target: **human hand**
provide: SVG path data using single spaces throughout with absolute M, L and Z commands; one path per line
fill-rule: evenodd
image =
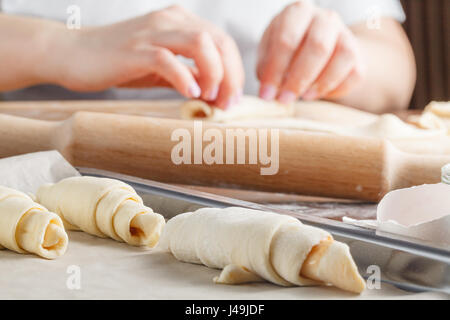
M 212 24 L 176 5 L 129 20 L 106 26 L 83 28 L 79 30 L 63 30 L 66 32 L 55 33 L 59 38 L 53 42 L 57 47 L 52 64 L 56 62 L 61 68 L 54 68 L 53 81 L 75 91 L 92 91 L 103 90 L 113 86 L 134 87 L 168 86 L 174 88 L 186 97 L 203 99 L 224 108 L 237 102 L 240 97 L 244 81 L 244 73 L 241 59 L 237 46 L 230 36 Z M 195 67 L 188 66 L 177 59 L 176 54 L 195 60 Z
M 284 103 L 291 103 L 300 97 L 306 100 L 313 100 L 323 98 L 336 98 L 344 96 L 359 84 L 364 77 L 365 64 L 359 51 L 358 42 L 350 30 L 342 21 L 338 14 L 333 11 L 316 7 L 304 1 L 299 1 L 286 7 L 280 14 L 276 16 L 266 30 L 260 43 L 257 70 L 257 74 L 261 83 L 260 92 L 261 97 L 268 100 L 276 99 Z

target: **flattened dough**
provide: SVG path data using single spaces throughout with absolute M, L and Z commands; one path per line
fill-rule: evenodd
M 256 127 L 290 129 L 328 133 L 346 136 L 370 137 L 390 139 L 405 139 L 424 138 L 445 136 L 447 132 L 445 128 L 430 128 L 422 129 L 404 122 L 396 116 L 392 114 L 387 114 L 371 117 L 365 116 L 361 125 L 340 125 L 302 118 L 293 117 L 295 110 L 293 105 L 286 106 L 275 102 L 270 102 L 254 97 L 244 96 L 239 104 L 226 111 L 212 107 L 200 100 L 192 100 L 187 102 L 182 105 L 181 110 L 183 119 L 197 120 L 204 120 L 216 122 L 225 123 L 229 126 L 242 127 Z
M 320 229 L 304 225 L 296 219 L 288 216 L 236 207 L 231 207 L 225 209 L 205 208 L 179 215 L 169 220 L 163 231 L 158 247 L 163 251 L 170 252 L 179 260 L 190 263 L 203 264 L 212 268 L 223 269 L 221 274 L 213 280 L 217 283 L 234 284 L 266 280 L 284 286 L 330 283 L 342 289 L 359 293 L 364 290 L 365 285 L 350 254 L 348 246 L 333 240 L 330 234 Z
M 352 127 L 348 126 L 347 127 L 322 123 L 321 122 L 305 119 L 292 118 L 267 120 L 269 119 L 234 121 L 227 124 L 238 127 L 256 127 L 273 128 L 292 129 L 328 133 L 346 136 L 368 137 L 390 139 L 403 139 L 428 138 L 445 136 L 447 130 L 439 129 L 433 129 L 429 130 L 421 129 L 406 123 L 393 114 L 386 114 L 380 116 L 373 121 L 365 125 Z
M 62 221 L 59 216 L 36 203 L 27 195 L 19 191 L 5 187 L 0 186 L 0 248 L 6 248 L 19 253 L 33 253 L 47 259 L 54 259 L 64 254 L 67 248 L 68 241 L 68 237 L 64 229 Z
M 254 97 L 248 96 L 244 96 L 239 104 L 237 104 L 226 110 L 214 107 L 212 107 L 205 102 L 200 100 L 191 100 L 184 103 L 181 107 L 181 118 L 189 120 L 205 120 L 217 122 L 226 122 L 234 120 L 261 118 L 280 118 L 292 116 L 294 113 L 294 109 L 293 105 L 285 105 L 275 102 L 270 102 Z
M 38 202 L 55 212 L 61 217 L 67 229 L 76 230 L 81 230 L 100 237 L 109 237 L 132 245 L 153 247 L 157 242 L 165 222 L 164 218 L 160 214 L 154 213 L 152 209 L 143 205 L 143 202 L 132 187 L 118 180 L 84 176 L 66 178 L 55 184 L 44 185 L 39 188 L 36 195 Z
M 444 118 L 449 118 L 450 120 L 450 101 L 440 101 L 442 102 L 435 101 L 431 101 L 425 108 L 425 112 L 429 112 L 433 113 L 438 116 Z

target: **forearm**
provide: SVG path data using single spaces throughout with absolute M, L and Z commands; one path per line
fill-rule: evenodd
M 59 49 L 61 44 L 54 40 L 55 35 L 66 31 L 63 24 L 44 20 L 0 14 L 0 91 L 5 91 L 17 89 L 41 83 L 50 83 L 54 82 L 55 76 L 59 71 L 55 70 L 55 64 L 56 60 L 60 54 Z
M 413 91 L 416 79 L 416 72 L 414 56 L 408 40 L 401 27 L 397 22 L 385 19 L 381 23 L 381 29 L 368 29 L 365 23 L 352 27 L 352 30 L 356 36 L 360 44 L 360 48 L 366 65 L 365 77 L 362 83 L 347 95 L 334 100 L 334 101 L 368 111 L 378 113 L 389 112 L 407 108 Z

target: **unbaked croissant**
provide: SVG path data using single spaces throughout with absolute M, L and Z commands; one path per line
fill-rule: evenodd
M 266 280 L 282 286 L 309 285 L 321 283 L 331 284 L 342 289 L 358 293 L 364 291 L 365 285 L 352 258 L 347 245 L 333 240 L 329 233 L 321 229 L 305 225 L 293 217 L 248 209 L 231 207 L 225 209 L 205 208 L 192 212 L 181 214 L 168 221 L 157 247 L 171 253 L 181 261 L 206 265 L 213 268 L 223 269 L 220 275 L 213 280 L 217 283 L 234 284 Z
M 6 248 L 21 253 L 32 253 L 48 259 L 54 259 L 64 254 L 66 250 L 68 242 L 68 237 L 64 229 L 63 224 L 59 216 L 36 203 L 27 195 L 19 191 L 5 187 L 0 186 L 0 248 Z
M 132 245 L 153 247 L 157 242 L 165 222 L 164 218 L 160 214 L 154 213 L 151 208 L 144 206 L 143 202 L 132 187 L 118 180 L 84 176 L 82 177 L 72 177 L 64 179 L 55 184 L 42 185 L 38 190 L 36 196 L 38 202 L 55 212 L 61 217 L 67 229 L 74 230 L 81 230 L 100 237 L 109 237 Z

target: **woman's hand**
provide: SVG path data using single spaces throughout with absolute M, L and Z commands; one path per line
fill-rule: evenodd
M 261 41 L 259 49 L 259 59 L 257 69 L 257 74 L 261 83 L 260 96 L 265 99 L 271 100 L 276 98 L 283 103 L 290 103 L 300 97 L 306 100 L 340 97 L 348 93 L 359 84 L 364 76 L 365 65 L 361 56 L 356 38 L 341 20 L 338 14 L 332 11 L 316 7 L 306 2 L 300 1 L 286 7 L 279 15 L 275 17 L 265 32 Z
M 115 86 L 136 87 L 171 86 L 187 97 L 204 99 L 224 108 L 236 102 L 240 97 L 244 81 L 244 73 L 240 54 L 234 41 L 220 29 L 208 22 L 177 6 L 171 7 L 136 18 L 107 26 L 83 28 L 79 30 L 65 30 L 56 34 L 59 38 L 53 38 L 56 52 L 52 54 L 53 59 L 50 63 L 60 65 L 51 80 L 72 90 L 81 91 L 101 90 Z M 180 55 L 194 60 L 195 66 L 189 66 L 181 62 L 175 55 Z M 49 64 L 43 64 L 40 72 L 48 72 Z

